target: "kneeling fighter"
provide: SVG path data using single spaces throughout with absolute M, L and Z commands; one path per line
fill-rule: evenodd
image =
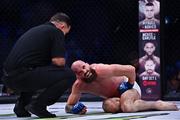
M 66 105 L 65 110 L 67 113 L 80 114 L 85 114 L 87 111 L 87 107 L 81 103 L 79 101 L 82 93 L 88 93 L 96 95 L 101 97 L 105 99 L 102 106 L 105 112 L 115 113 L 120 112 L 133 112 L 156 109 L 157 110 L 178 110 L 177 106 L 173 103 L 161 101 L 162 100 L 154 101 L 153 102 L 141 100 L 141 92 L 140 88 L 136 82 L 135 81 L 135 69 L 134 67 L 130 65 L 108 64 L 92 64 L 90 65 L 80 60 L 77 60 L 79 61 L 75 61 L 72 65 L 71 68 L 76 74 L 77 79 L 73 85 L 72 87 L 72 91 L 69 97 Z

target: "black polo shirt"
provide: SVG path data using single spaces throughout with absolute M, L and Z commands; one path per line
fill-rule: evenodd
M 4 68 L 6 71 L 10 71 L 23 67 L 33 67 L 50 65 L 51 63 L 51 59 L 54 57 L 64 57 L 65 55 L 64 36 L 63 32 L 55 27 L 54 24 L 48 22 L 42 25 L 32 28 L 22 35 L 16 43 L 13 48 L 4 64 Z

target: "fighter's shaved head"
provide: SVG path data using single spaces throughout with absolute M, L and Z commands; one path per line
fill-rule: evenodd
M 122 112 L 120 106 L 120 98 L 115 97 L 113 98 L 109 98 L 103 101 L 102 107 L 104 111 L 105 112 L 109 113 L 113 113 Z
M 89 83 L 93 82 L 97 77 L 97 75 L 95 69 L 91 68 L 91 66 L 89 64 L 84 62 L 85 61 L 78 60 L 72 63 L 74 64 L 71 65 L 71 69 L 75 72 L 79 79 L 83 80 L 84 82 Z
M 80 66 L 84 63 L 86 63 L 80 60 L 76 60 L 78 61 L 73 62 L 72 66 L 71 64 L 71 69 L 75 72 L 79 71 L 78 70 L 79 67 L 80 69 Z

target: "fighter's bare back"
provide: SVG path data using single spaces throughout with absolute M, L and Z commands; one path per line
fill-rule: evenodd
M 119 85 L 119 84 L 123 82 L 125 78 L 124 76 L 114 76 L 111 69 L 111 66 L 108 65 L 108 70 L 105 65 L 106 64 L 92 64 L 91 67 L 95 70 L 97 74 L 97 78 L 91 83 L 87 83 L 79 79 L 77 80 L 76 81 L 74 85 L 77 85 L 79 89 L 79 92 L 84 93 L 90 93 L 94 95 L 100 96 L 104 98 L 115 97 L 119 97 L 119 94 L 117 89 Z

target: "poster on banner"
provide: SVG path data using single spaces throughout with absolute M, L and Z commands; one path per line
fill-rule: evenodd
M 160 83 L 160 16 L 160 1 L 158 0 L 139 0 L 139 72 L 138 70 L 139 83 L 141 87 L 142 91 L 142 99 L 149 100 L 155 100 L 160 99 L 160 90 L 161 92 Z

